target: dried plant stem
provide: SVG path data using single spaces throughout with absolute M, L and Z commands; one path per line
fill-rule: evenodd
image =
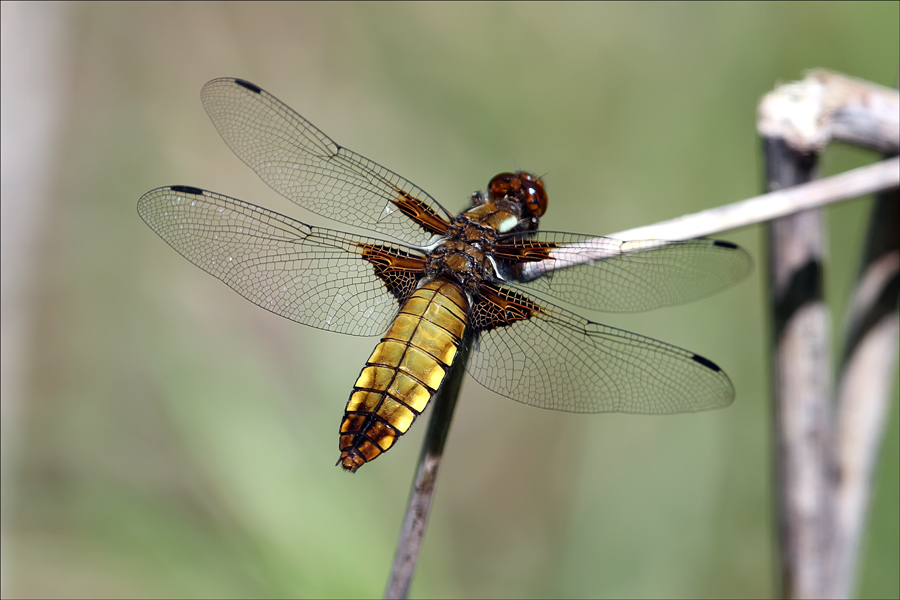
M 832 413 L 822 399 L 831 397 L 829 312 L 823 294 L 823 259 L 825 240 L 823 217 L 820 210 L 807 210 L 769 223 L 769 280 L 773 328 L 772 364 L 774 392 L 774 428 L 776 497 L 782 590 L 786 598 L 823 598 L 830 585 L 827 552 L 830 546 L 830 525 L 833 521 L 833 496 L 828 493 L 833 466 L 831 459 Z M 785 188 L 815 178 L 816 155 L 794 151 L 779 138 L 765 139 L 767 186 L 771 189 Z
M 865 247 L 847 313 L 840 373 L 837 388 L 836 439 L 836 465 L 838 473 L 835 496 L 836 526 L 834 560 L 835 567 L 834 588 L 835 597 L 850 597 L 856 581 L 856 567 L 864 533 L 871 489 L 885 427 L 890 410 L 891 375 L 896 368 L 900 333 L 900 318 L 897 311 L 900 274 L 900 190 L 895 188 L 878 193 L 871 212 Z
M 415 479 L 410 494 L 405 517 L 392 566 L 390 578 L 384 595 L 385 599 L 406 599 L 408 595 L 435 490 L 437 475 L 465 372 L 471 345 L 467 339 L 462 345 L 451 369 L 437 397 L 433 402 L 432 412 L 424 439 Z
M 852 592 L 859 547 L 865 526 L 871 483 L 890 403 L 888 397 L 898 349 L 897 335 L 900 324 L 897 313 L 900 251 L 897 183 L 893 178 L 875 202 L 857 284 L 850 302 L 837 400 L 833 403 L 829 315 L 822 295 L 825 242 L 820 212 L 811 210 L 779 219 L 770 224 L 769 267 L 772 302 L 774 396 L 773 419 L 774 461 L 781 595 L 788 598 L 848 598 Z M 760 103 L 758 128 L 764 140 L 767 186 L 781 193 L 815 185 L 815 162 L 831 140 L 840 140 L 894 156 L 879 163 L 890 168 L 892 177 L 900 177 L 900 125 L 898 92 L 830 72 L 814 71 L 803 80 L 778 87 Z
M 895 157 L 828 177 L 782 189 L 741 201 L 646 226 L 610 234 L 614 238 L 628 240 L 648 239 L 681 240 L 708 236 L 739 228 L 763 223 L 809 209 L 820 208 L 829 204 L 858 197 L 900 185 L 900 158 Z

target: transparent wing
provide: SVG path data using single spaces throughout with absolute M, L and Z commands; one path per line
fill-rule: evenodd
M 312 227 L 290 218 L 254 205 L 208 191 L 182 186 L 155 188 L 138 201 L 138 211 L 142 219 L 161 237 L 188 260 L 222 281 L 248 300 L 274 313 L 303 324 L 325 330 L 355 335 L 374 335 L 384 332 L 398 311 L 398 301 L 373 270 L 373 265 L 362 258 L 362 249 L 383 243 L 378 240 L 359 238 L 323 228 Z
M 545 254 L 551 258 L 539 261 L 521 263 L 522 273 L 506 283 L 513 287 L 585 308 L 610 312 L 636 312 L 684 303 L 705 297 L 732 285 L 747 276 L 752 269 L 752 259 L 745 250 L 729 242 L 706 239 L 671 242 L 654 240 L 646 241 L 625 241 L 609 238 L 558 232 L 538 232 L 530 238 L 504 240 L 499 243 L 498 256 L 542 258 Z
M 224 140 L 237 156 L 255 171 L 263 181 L 283 196 L 304 208 L 333 220 L 375 231 L 407 243 L 422 246 L 432 236 L 397 209 L 390 201 L 412 197 L 448 219 L 451 215 L 427 193 L 406 179 L 368 159 L 337 144 L 312 124 L 269 93 L 252 84 L 239 79 L 223 78 L 210 81 L 202 89 L 201 98 L 208 115 Z
M 543 408 L 578 413 L 616 412 L 642 414 L 663 414 L 691 412 L 723 407 L 731 403 L 734 397 L 734 389 L 727 375 L 712 362 L 691 352 L 653 339 L 586 320 L 564 309 L 531 300 L 507 291 L 501 291 L 506 302 L 518 303 L 522 313 L 530 315 L 506 326 L 489 328 L 481 332 L 473 349 L 467 369 L 474 379 L 492 391 L 523 403 Z M 485 326 L 476 307 L 471 323 L 477 330 Z

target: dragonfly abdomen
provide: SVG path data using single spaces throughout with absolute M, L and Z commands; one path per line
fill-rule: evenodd
M 418 289 L 405 301 L 391 327 L 371 355 L 354 386 L 340 428 L 340 444 L 341 456 L 338 462 L 344 469 L 353 472 L 389 449 L 409 428 L 440 388 L 459 348 L 466 326 L 469 303 L 465 294 L 457 284 L 435 279 Z

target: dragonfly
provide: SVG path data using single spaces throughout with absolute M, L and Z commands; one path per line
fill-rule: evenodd
M 370 231 L 371 238 L 311 225 L 250 203 L 191 186 L 175 185 L 150 190 L 138 200 L 138 213 L 148 226 L 184 257 L 260 307 L 298 323 L 333 332 L 359 336 L 382 336 L 353 385 L 338 432 L 341 468 L 353 473 L 394 446 L 436 396 L 463 347 L 470 352 L 466 371 L 487 389 L 522 403 L 546 409 L 579 413 L 672 414 L 716 409 L 732 403 L 736 392 L 727 375 L 713 361 L 679 347 L 586 319 L 559 304 L 606 312 L 643 311 L 700 299 L 733 284 L 749 274 L 752 262 L 747 252 L 731 242 L 707 239 L 683 241 L 626 241 L 600 236 L 538 230 L 549 201 L 543 179 L 525 171 L 502 172 L 491 179 L 486 189 L 472 194 L 465 209 L 456 216 L 421 188 L 396 173 L 340 145 L 278 99 L 252 83 L 233 77 L 210 80 L 201 90 L 202 103 L 216 129 L 233 152 L 276 192 L 303 208 L 341 224 Z

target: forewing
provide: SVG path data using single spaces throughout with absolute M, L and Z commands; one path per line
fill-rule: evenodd
M 689 351 L 649 338 L 589 321 L 561 308 L 534 300 L 508 289 L 493 288 L 473 308 L 471 325 L 479 332 L 468 366 L 468 372 L 480 383 L 492 391 L 523 403 L 543 408 L 578 413 L 616 412 L 642 414 L 667 414 L 699 411 L 727 406 L 734 399 L 734 390 L 729 378 L 714 363 Z
M 422 246 L 434 233 L 408 217 L 395 203 L 412 207 L 417 212 L 426 211 L 425 223 L 444 221 L 451 216 L 428 194 L 406 179 L 366 158 L 337 144 L 312 124 L 269 93 L 252 84 L 239 79 L 223 78 L 210 81 L 202 88 L 201 99 L 212 122 L 230 148 L 271 187 L 286 198 L 308 210 L 339 222 L 372 230 L 410 244 Z
M 138 201 L 138 211 L 142 219 L 161 237 L 188 260 L 222 281 L 248 300 L 272 312 L 297 322 L 324 330 L 356 335 L 374 335 L 384 332 L 398 311 L 398 298 L 414 291 L 421 259 L 415 253 L 389 249 L 379 240 L 361 238 L 322 228 L 313 227 L 261 207 L 211 192 L 183 186 L 153 189 Z M 406 267 L 393 271 L 390 258 Z M 377 262 L 369 262 L 374 250 L 378 252 Z
M 752 261 L 747 251 L 729 242 L 706 239 L 683 241 L 624 241 L 611 238 L 556 232 L 539 232 L 528 238 L 511 237 L 498 242 L 496 253 L 498 259 L 511 261 L 509 284 L 520 289 L 585 308 L 611 312 L 636 312 L 685 303 L 708 296 L 743 279 L 752 270 Z

